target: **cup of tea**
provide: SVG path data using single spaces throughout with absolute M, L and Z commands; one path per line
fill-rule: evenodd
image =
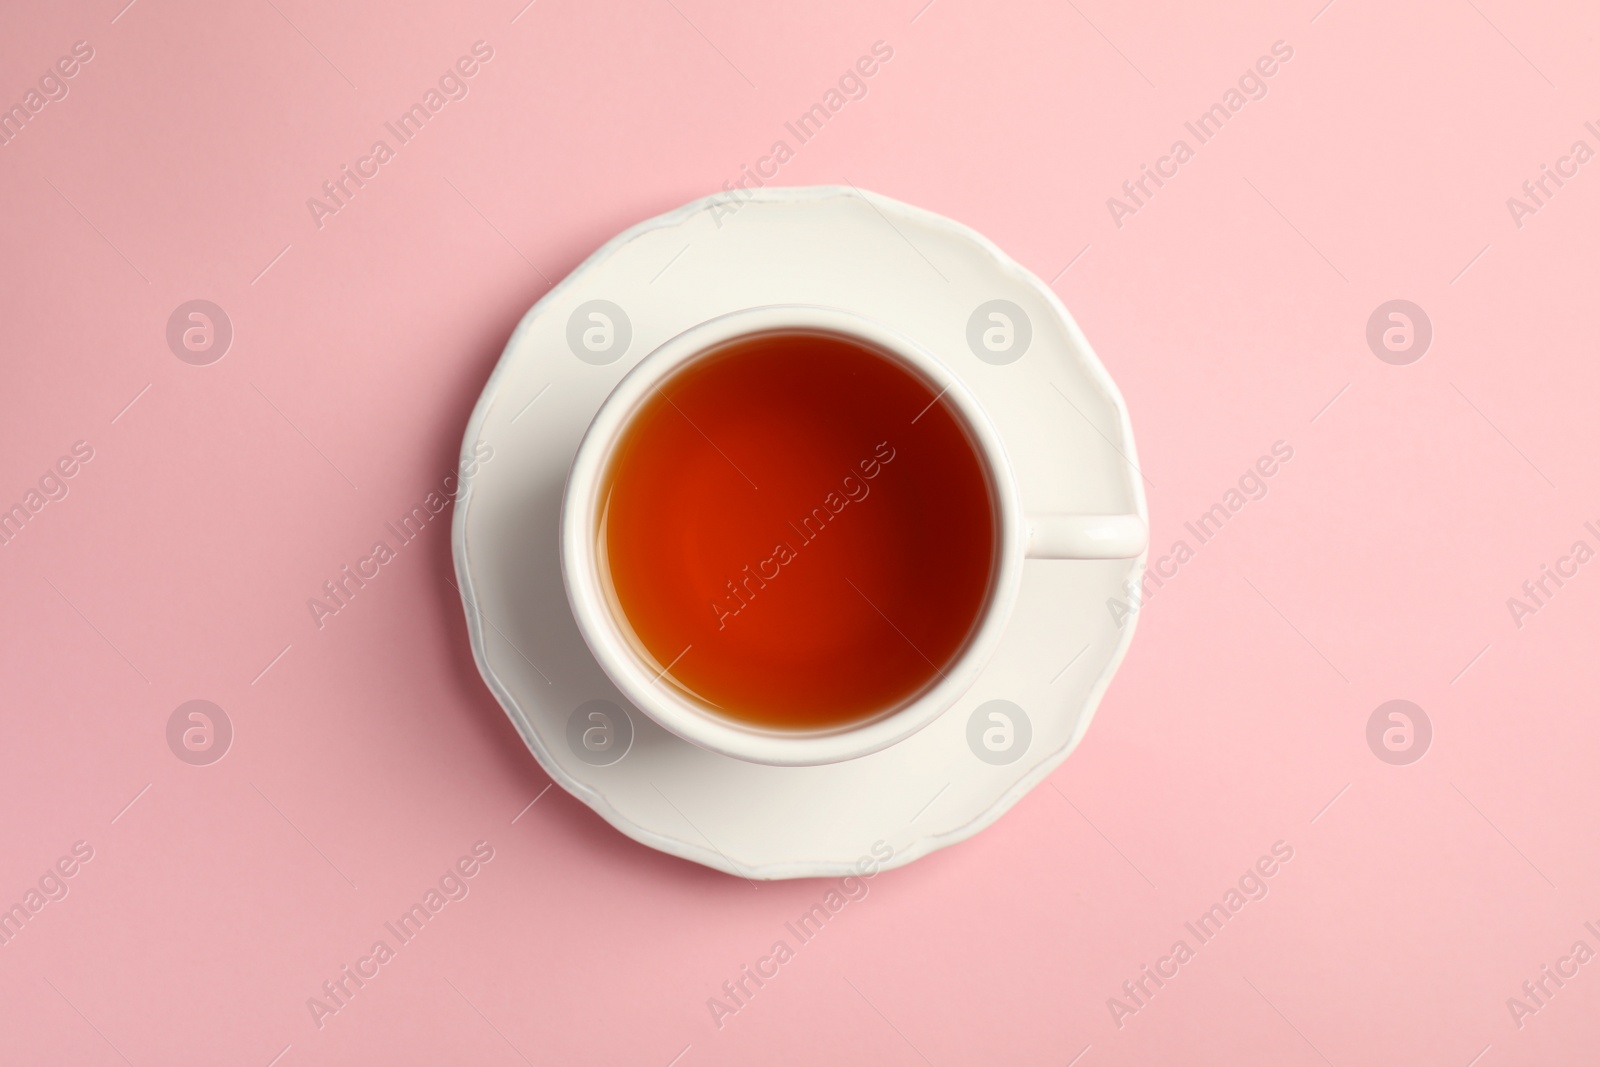
M 565 587 L 578 627 L 598 662 L 628 700 L 675 735 L 714 752 L 766 765 L 802 766 L 841 762 L 887 748 L 929 724 L 965 694 L 994 651 L 1017 599 L 1024 559 L 1132 559 L 1146 548 L 1147 529 L 1138 515 L 1025 514 L 1001 438 L 978 400 L 940 360 L 919 344 L 867 318 L 835 308 L 789 305 L 743 309 L 700 324 L 663 343 L 626 374 L 599 408 L 575 455 L 564 496 L 559 549 Z

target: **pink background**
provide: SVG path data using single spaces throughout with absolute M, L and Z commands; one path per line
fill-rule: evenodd
M 0 101 L 10 105 L 80 39 L 95 56 L 0 154 L 3 248 L 0 506 L 11 507 L 80 439 L 95 455 L 0 553 L 0 906 L 16 902 L 80 839 L 95 855 L 0 953 L 0 1062 L 106 1064 L 923 1063 L 1573 1064 L 1593 1061 L 1600 1034 L 1600 962 L 1589 962 L 1519 1027 L 1506 1002 L 1600 923 L 1594 687 L 1600 564 L 1588 564 L 1518 629 L 1505 602 L 1600 520 L 1593 326 L 1600 163 L 1591 163 L 1518 228 L 1505 202 L 1600 120 L 1593 6 L 1481 0 L 1200 5 L 900 3 L 769 5 L 422 0 L 330 6 L 303 0 L 101 0 L 0 8 Z M 620 228 L 721 188 L 881 39 L 895 58 L 781 173 L 783 184 L 851 182 L 949 215 L 986 233 L 1062 295 L 1121 387 L 1134 419 L 1158 548 L 1169 545 L 1279 439 L 1295 458 L 1145 606 L 1132 650 L 1083 745 L 1052 778 L 976 839 L 883 875 L 719 1030 L 705 1003 L 828 889 L 827 882 L 752 885 L 649 851 L 606 824 L 547 781 L 474 671 L 441 522 L 319 632 L 304 602 L 452 469 L 467 414 L 516 319 L 555 281 Z M 478 840 L 495 850 L 471 887 L 319 1030 L 305 1003 Z M 317 228 L 305 203 L 479 39 L 494 58 L 342 211 Z M 1294 58 L 1135 215 L 1114 224 L 1105 200 L 1156 158 L 1279 39 Z M 1217 937 L 1119 1028 L 1107 1004 L 1280 839 L 1295 855 Z M 167 316 L 194 297 L 219 303 L 236 331 L 225 359 L 193 367 L 167 349 Z M 191 767 L 167 748 L 167 717 L 191 698 L 220 704 L 237 732 L 221 762 Z M 1396 297 L 1425 308 L 1436 336 L 1420 362 L 1393 367 L 1366 346 L 1368 315 Z M 1420 704 L 1435 730 L 1425 759 L 1392 767 L 1367 747 L 1367 717 L 1393 697 Z

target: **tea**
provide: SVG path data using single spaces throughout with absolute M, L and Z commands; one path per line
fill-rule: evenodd
M 834 334 L 793 331 L 744 337 L 694 359 L 662 382 L 632 416 L 610 458 L 597 537 L 602 569 L 619 612 L 664 685 L 675 685 L 734 721 L 786 730 L 834 730 L 891 712 L 929 689 L 963 650 L 985 610 L 996 562 L 997 512 L 984 466 L 960 420 L 921 375 L 864 343 Z

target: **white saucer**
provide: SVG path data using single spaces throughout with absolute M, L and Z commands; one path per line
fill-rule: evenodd
M 1146 513 L 1131 428 L 1121 396 L 1055 294 L 983 237 L 949 219 L 850 187 L 760 189 L 741 202 L 711 197 L 635 226 L 608 243 L 526 313 L 485 387 L 465 432 L 463 458 L 485 443 L 493 453 L 463 485 L 454 514 L 453 548 L 474 654 L 484 678 L 547 773 L 623 833 L 662 851 L 752 879 L 855 874 L 864 856 L 891 868 L 971 836 L 996 819 L 1060 763 L 1080 739 L 1133 634 L 1135 618 L 1118 627 L 1106 604 L 1142 575 L 1144 561 L 1027 561 L 1016 609 L 993 659 L 964 698 L 931 725 L 890 749 L 847 763 L 797 769 L 758 765 L 711 753 L 679 739 L 627 704 L 595 661 L 575 625 L 563 589 L 558 550 L 560 500 L 569 466 L 589 421 L 618 380 L 653 348 L 691 326 L 738 308 L 789 303 L 835 306 L 865 315 L 922 343 L 962 377 L 999 427 L 1028 513 Z

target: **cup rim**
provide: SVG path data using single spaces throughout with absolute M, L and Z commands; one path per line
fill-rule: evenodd
M 676 736 L 714 752 L 755 763 L 783 766 L 807 766 L 841 762 L 882 750 L 914 734 L 939 717 L 967 691 L 993 653 L 1011 613 L 1019 587 L 1028 534 L 1012 469 L 998 432 L 966 385 L 933 354 L 906 336 L 853 312 L 818 305 L 782 304 L 736 310 L 695 325 L 662 343 L 628 371 L 604 400 L 581 440 L 566 481 L 560 523 L 560 556 L 564 587 L 581 635 L 609 678 L 636 707 Z M 996 519 L 995 558 L 987 604 L 967 643 L 934 683 L 900 707 L 862 722 L 818 731 L 788 731 L 739 722 L 700 705 L 673 686 L 657 684 L 664 671 L 647 665 L 614 607 L 603 576 L 596 535 L 604 479 L 616 443 L 654 387 L 691 361 L 744 337 L 793 330 L 836 334 L 878 350 L 929 381 L 956 411 L 989 478 Z

